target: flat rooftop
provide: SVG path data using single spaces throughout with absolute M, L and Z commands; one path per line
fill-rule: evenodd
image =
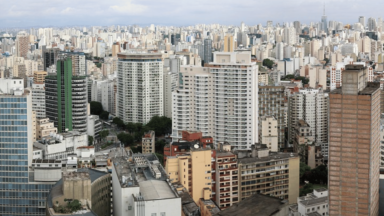
M 155 200 L 162 199 L 177 198 L 176 194 L 174 193 L 166 181 L 151 180 L 147 181 L 139 182 L 140 190 L 142 197 L 143 195 L 144 200 Z
M 246 158 L 242 158 L 238 159 L 239 163 L 239 164 L 243 164 L 256 162 L 260 162 L 275 161 L 285 159 L 294 158 L 298 157 L 298 154 L 294 153 L 289 153 L 279 152 L 275 153 L 270 151 L 269 156 L 258 158 L 260 157 L 251 158 L 253 157 Z
M 278 198 L 260 194 L 255 194 L 233 205 L 228 208 L 221 211 L 213 215 L 216 216 L 268 216 L 273 215 L 277 213 L 283 209 L 286 205 L 282 200 Z

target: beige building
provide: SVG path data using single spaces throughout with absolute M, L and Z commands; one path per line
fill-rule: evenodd
M 259 71 L 258 76 L 258 82 L 261 83 L 265 83 L 263 84 L 268 85 L 269 81 L 268 72 L 265 71 L 261 72 L 263 71 Z
M 276 153 L 270 153 L 269 149 L 264 145 L 252 146 L 251 153 L 238 151 L 239 184 L 240 190 L 239 197 L 240 201 L 255 194 L 262 194 L 280 198 L 281 199 L 286 199 L 291 204 L 297 202 L 297 198 L 299 195 L 300 160 L 298 155 L 293 153 L 284 153 L 280 152 Z
M 61 215 L 73 215 L 74 212 L 59 213 L 59 211 L 67 206 L 69 200 L 73 201 L 76 200 L 80 201 L 84 214 L 91 215 L 111 215 L 111 175 L 107 173 L 91 169 L 79 170 L 76 172 L 63 173 L 62 180 L 57 183 L 51 190 L 48 196 L 47 201 L 46 216 Z
M 231 35 L 226 35 L 224 38 L 224 50 L 222 51 L 227 52 L 233 52 L 235 48 L 235 46 L 234 37 Z
M 50 135 L 51 132 L 56 133 L 57 133 L 57 129 L 58 128 L 54 127 L 54 122 L 49 120 L 49 118 L 39 118 L 37 119 L 36 120 L 36 126 L 35 124 L 36 132 L 36 137 L 39 141 L 40 140 L 45 137 Z
M 142 138 L 142 153 L 155 153 L 155 131 L 148 131 L 147 134 L 146 132 Z
M 198 203 L 201 198 L 206 198 L 211 196 L 211 186 L 212 182 L 211 175 L 211 149 L 201 148 L 197 149 L 191 149 L 190 153 L 185 155 L 176 156 L 172 156 L 168 157 L 165 169 L 170 178 L 171 182 L 180 182 L 187 190 L 191 195 L 195 203 Z
M 299 119 L 294 127 L 294 134 L 293 142 L 294 152 L 298 153 L 302 153 L 301 151 L 305 149 L 306 148 L 301 149 L 302 145 L 311 145 L 315 141 L 315 137 L 313 132 L 309 124 L 305 121 L 301 119 L 300 120 Z
M 33 79 L 34 83 L 45 83 L 45 75 L 46 77 L 48 73 L 45 71 L 34 71 L 33 74 L 34 78 Z
M 266 144 L 269 150 L 273 152 L 277 152 L 279 148 L 278 143 L 278 124 L 276 119 L 272 116 L 261 116 L 259 120 L 259 143 L 264 144 Z

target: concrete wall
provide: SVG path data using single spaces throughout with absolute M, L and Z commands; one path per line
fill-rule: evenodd
M 289 185 L 288 190 L 289 193 L 288 198 L 289 204 L 292 204 L 297 202 L 297 197 L 299 197 L 299 185 L 300 179 L 299 181 L 300 175 L 300 161 L 299 157 L 293 157 L 289 159 Z

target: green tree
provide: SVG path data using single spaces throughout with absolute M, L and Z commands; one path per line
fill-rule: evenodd
M 100 118 L 104 120 L 108 120 L 109 116 L 109 112 L 105 111 L 101 112 L 101 114 L 99 116 Z
M 270 69 L 272 69 L 274 65 L 274 62 L 271 60 L 267 58 L 268 59 L 264 59 L 263 62 L 263 66 L 265 66 L 269 68 Z
M 106 138 L 109 134 L 109 130 L 102 130 L 104 131 L 100 131 L 100 135 L 101 139 L 102 139 Z
M 135 123 L 130 122 L 126 124 L 125 128 L 131 133 L 135 133 L 137 131 L 137 127 Z
M 164 155 L 159 153 L 155 153 L 157 157 L 158 158 L 160 163 L 163 165 L 164 159 Z
M 146 126 L 150 129 L 155 131 L 156 136 L 163 135 L 172 129 L 172 120 L 169 118 L 165 116 L 153 116 Z
M 300 178 L 302 178 L 306 172 L 312 171 L 311 170 L 311 169 L 306 163 L 302 162 L 300 162 Z
M 312 193 L 313 191 L 313 185 L 311 183 L 307 183 L 309 184 L 304 185 L 304 187 L 300 189 L 300 196 L 304 196 L 309 193 Z
M 72 212 L 80 210 L 82 207 L 81 202 L 79 200 L 75 199 L 74 200 L 68 203 L 67 206 L 70 210 Z
M 132 146 L 131 149 L 133 153 L 142 153 L 142 146 L 138 146 L 136 147 Z
M 94 136 L 88 136 L 88 145 L 91 146 L 93 145 L 94 138 L 92 137 Z
M 99 115 L 103 112 L 103 108 L 101 103 L 96 101 L 92 101 L 90 102 L 90 106 L 91 114 L 94 115 Z
M 301 80 L 303 84 L 304 85 L 309 83 L 309 79 L 305 77 L 301 76 L 296 77 L 296 80 Z
M 122 132 L 118 134 L 117 137 L 125 146 L 129 146 L 133 144 L 134 142 L 134 138 L 129 134 Z
M 285 76 L 286 81 L 288 78 L 288 80 L 295 79 L 295 76 L 291 74 L 289 74 Z
M 120 118 L 116 117 L 113 119 L 113 123 L 117 125 L 117 127 L 122 128 L 120 129 L 125 129 L 125 124 L 124 123 Z
M 163 153 L 164 152 L 164 148 L 166 144 L 167 143 L 163 140 L 159 140 L 155 142 L 155 151 L 159 153 Z

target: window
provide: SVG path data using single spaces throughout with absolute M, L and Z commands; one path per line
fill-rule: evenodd
M 151 216 L 157 216 L 157 214 L 156 213 L 152 213 Z
M 165 212 L 161 212 L 160 215 L 161 216 L 166 216 L 166 213 Z

